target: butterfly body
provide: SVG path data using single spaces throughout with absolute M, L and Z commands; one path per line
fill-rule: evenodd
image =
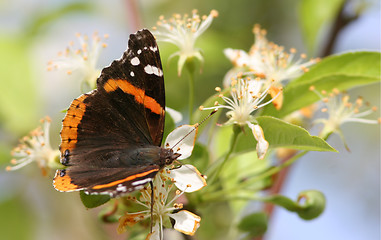
M 130 35 L 128 49 L 123 55 L 121 59 L 113 61 L 110 66 L 103 69 L 101 74 L 97 81 L 97 89 L 82 95 L 72 102 L 62 123 L 60 152 L 61 150 L 61 163 L 68 168 L 56 171 L 53 184 L 57 190 L 65 192 L 83 190 L 90 194 L 108 194 L 113 197 L 142 188 L 147 183 L 151 181 L 164 166 L 172 162 L 180 156 L 171 150 L 160 147 L 163 136 L 165 111 L 165 103 L 164 80 L 158 47 L 152 34 L 147 30 L 143 29 L 134 34 Z

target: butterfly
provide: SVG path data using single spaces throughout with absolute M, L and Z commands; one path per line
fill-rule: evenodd
M 158 46 L 153 35 L 148 30 L 144 29 L 130 35 L 127 49 L 121 59 L 113 61 L 110 66 L 103 69 L 97 81 L 97 88 L 89 93 L 84 94 L 73 100 L 62 122 L 60 151 L 61 155 L 60 162 L 67 168 L 56 170 L 53 182 L 55 189 L 62 192 L 67 192 L 83 190 L 88 194 L 107 194 L 113 197 L 140 189 L 146 184 L 152 181 L 159 171 L 177 159 L 181 155 L 172 150 L 160 147 L 162 141 L 165 121 L 165 94 L 163 73 Z

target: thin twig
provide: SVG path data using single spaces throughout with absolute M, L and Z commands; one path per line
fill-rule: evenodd
M 328 37 L 327 39 L 326 46 L 322 49 L 324 49 L 321 54 L 321 57 L 325 57 L 331 55 L 335 46 L 337 39 L 338 36 L 343 29 L 350 23 L 358 18 L 358 15 L 356 14 L 352 16 L 348 16 L 345 12 L 345 8 L 347 4 L 348 1 L 344 1 L 336 18 L 334 22 Z

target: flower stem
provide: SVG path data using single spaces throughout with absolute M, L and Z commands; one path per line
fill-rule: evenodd
M 241 190 L 245 190 L 247 188 L 251 186 L 256 182 L 271 176 L 279 172 L 284 168 L 290 165 L 300 158 L 305 155 L 308 151 L 304 151 L 297 154 L 288 160 L 278 166 L 272 167 L 263 173 L 253 177 L 242 183 L 233 187 L 234 188 L 227 188 L 216 191 L 212 193 L 208 193 L 208 195 L 203 196 L 203 200 L 208 202 L 212 201 L 216 201 L 216 199 L 225 198 L 227 193 L 231 194 L 234 192 Z
M 193 121 L 193 115 L 194 99 L 194 74 L 190 74 L 189 89 L 189 122 L 192 123 Z
M 192 57 L 191 59 L 188 58 L 185 63 L 185 67 L 188 71 L 189 75 L 189 98 L 188 102 L 189 106 L 189 123 L 192 124 L 193 122 L 193 117 L 194 99 L 195 80 L 194 76 L 195 70 L 195 64 Z
M 258 181 L 271 176 L 277 173 L 283 169 L 283 168 L 287 167 L 306 154 L 309 151 L 304 151 L 297 154 L 288 160 L 278 166 L 270 168 L 265 172 L 251 179 L 250 182 L 253 182 Z M 247 185 L 251 185 L 251 183 L 249 184 L 245 184 Z
M 234 125 L 233 128 L 233 133 L 230 144 L 230 148 L 228 152 L 226 153 L 225 157 L 221 163 L 217 168 L 215 172 L 212 172 L 212 178 L 210 182 L 212 183 L 217 179 L 221 172 L 223 168 L 227 161 L 230 157 L 233 152 L 236 145 L 239 133 L 241 133 L 241 130 L 239 126 L 238 125 Z

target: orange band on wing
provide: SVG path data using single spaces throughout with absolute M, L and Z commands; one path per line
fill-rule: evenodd
M 61 153 L 63 153 L 67 150 L 72 150 L 77 142 L 77 128 L 81 121 L 83 116 L 84 115 L 86 110 L 86 105 L 82 102 L 86 99 L 87 95 L 84 94 L 79 97 L 72 102 L 69 108 L 63 121 L 63 126 L 61 132 L 61 146 L 60 144 Z
M 151 97 L 145 95 L 145 91 L 142 89 L 136 87 L 127 81 L 126 80 L 118 79 L 109 79 L 103 86 L 106 92 L 110 92 L 114 91 L 118 88 L 119 88 L 124 92 L 134 96 L 136 101 L 139 103 L 144 105 L 144 107 L 149 109 L 154 113 L 161 115 L 163 110 L 163 109 L 157 101 Z
M 53 182 L 55 190 L 56 189 L 59 191 L 65 192 L 70 191 L 80 190 L 79 186 L 76 185 L 72 183 L 70 176 L 66 173 L 65 175 L 61 177 L 60 175 L 60 171 L 62 170 L 57 170 Z
M 149 171 L 138 174 L 133 175 L 123 179 L 106 184 L 98 185 L 94 186 L 93 189 L 100 189 L 114 186 L 121 183 L 132 180 L 137 178 L 146 176 L 150 174 L 151 173 L 159 171 L 159 169 L 157 168 L 155 169 L 149 170 Z

